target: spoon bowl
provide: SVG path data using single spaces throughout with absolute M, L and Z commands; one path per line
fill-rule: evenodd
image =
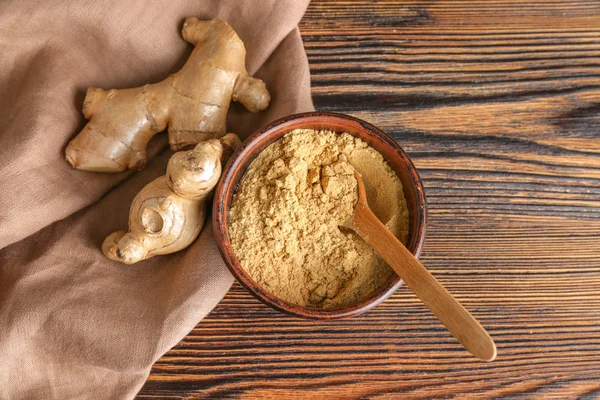
M 213 227 L 218 247 L 229 270 L 248 291 L 270 307 L 291 315 L 306 318 L 324 320 L 353 316 L 369 310 L 391 296 L 402 283 L 400 278 L 393 274 L 390 279 L 363 301 L 336 309 L 326 309 L 294 305 L 274 296 L 267 291 L 251 278 L 247 271 L 241 266 L 232 248 L 229 236 L 229 210 L 233 196 L 242 177 L 249 166 L 262 150 L 294 129 L 305 129 L 326 130 L 342 133 L 347 133 L 361 139 L 380 153 L 401 181 L 409 213 L 409 232 L 407 248 L 415 257 L 419 257 L 424 242 L 426 229 L 426 203 L 423 187 L 417 171 L 410 159 L 400 146 L 382 131 L 374 126 L 364 121 L 347 115 L 321 112 L 311 112 L 287 116 L 268 125 L 250 136 L 236 151 L 229 160 L 222 173 L 221 180 L 216 189 L 213 210 Z

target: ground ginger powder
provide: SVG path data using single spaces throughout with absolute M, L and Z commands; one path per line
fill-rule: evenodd
M 354 168 L 362 174 L 370 207 L 392 233 L 405 243 L 408 235 L 408 213 L 400 180 L 377 151 L 363 141 L 348 134 L 297 128 L 259 153 L 243 176 L 232 201 L 229 231 L 232 247 L 241 265 L 257 283 L 273 295 L 292 304 L 330 309 L 355 304 L 366 298 L 385 283 L 393 272 L 368 244 L 352 231 L 340 226 L 350 219 L 357 201 L 357 184 L 353 174 Z

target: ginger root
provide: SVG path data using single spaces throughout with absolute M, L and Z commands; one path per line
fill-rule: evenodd
M 189 246 L 198 236 L 205 222 L 207 200 L 219 180 L 223 163 L 241 143 L 239 138 L 234 134 L 228 134 L 219 140 L 213 139 L 199 143 L 193 150 L 177 152 L 169 160 L 166 174 L 156 179 L 144 187 L 133 200 L 129 216 L 129 231 L 118 231 L 111 234 L 103 241 L 102 250 L 106 257 L 127 264 L 131 264 L 158 255 L 173 253 Z
M 201 21 L 196 18 L 187 18 L 182 29 L 183 39 L 196 46 L 185 65 L 177 72 L 161 82 L 136 88 L 103 90 L 89 87 L 83 105 L 83 114 L 89 121 L 83 129 L 68 145 L 65 151 L 66 158 L 73 167 L 83 170 L 106 172 L 119 172 L 128 168 L 141 169 L 146 163 L 146 147 L 151 138 L 168 127 L 169 142 L 172 150 L 181 150 L 207 139 L 222 137 L 226 132 L 226 117 L 231 99 L 241 103 L 251 112 L 262 111 L 269 106 L 270 96 L 263 81 L 249 76 L 245 68 L 246 51 L 243 43 L 231 26 L 221 19 Z

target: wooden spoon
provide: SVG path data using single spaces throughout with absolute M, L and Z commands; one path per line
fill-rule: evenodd
M 359 173 L 355 171 L 355 176 L 358 183 L 358 195 L 359 199 L 354 211 L 353 217 L 344 225 L 357 233 L 378 253 L 419 298 L 436 316 L 465 348 L 476 357 L 485 361 L 491 361 L 495 359 L 497 353 L 495 344 L 487 332 L 479 323 L 435 278 L 378 219 L 368 206 L 364 183 Z

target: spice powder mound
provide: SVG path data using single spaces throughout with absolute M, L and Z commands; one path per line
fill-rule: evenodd
M 363 176 L 369 205 L 385 226 L 405 244 L 408 236 L 408 213 L 401 182 L 379 153 L 360 139 L 344 133 L 298 129 L 287 134 L 261 152 L 248 168 L 241 180 L 231 205 L 229 233 L 233 250 L 241 265 L 257 283 L 273 295 L 289 303 L 304 306 L 332 309 L 355 304 L 367 298 L 387 281 L 394 272 L 357 234 L 340 226 L 351 218 L 357 199 L 357 184 L 353 174 L 354 168 Z

